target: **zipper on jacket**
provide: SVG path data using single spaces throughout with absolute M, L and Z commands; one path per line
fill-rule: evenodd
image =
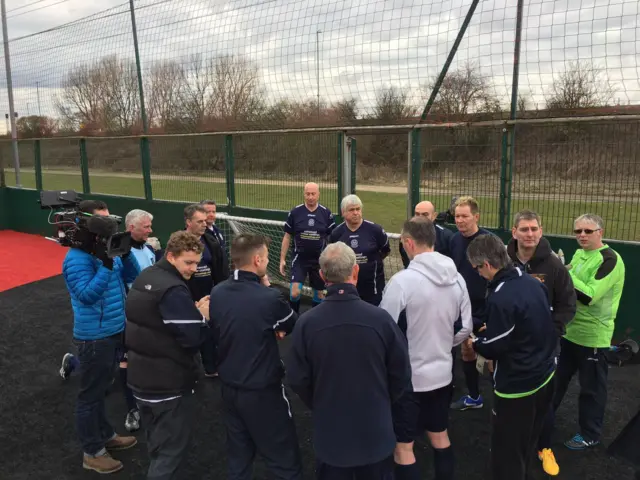
M 374 264 L 374 294 L 377 295 L 377 261 L 375 261 Z

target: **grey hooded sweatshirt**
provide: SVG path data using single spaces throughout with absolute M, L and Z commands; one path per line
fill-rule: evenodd
M 385 288 L 380 306 L 387 311 L 398 324 L 407 337 L 412 373 L 413 390 L 417 392 L 430 391 L 446 386 L 452 382 L 452 349 L 468 338 L 472 331 L 472 319 L 470 299 L 464 279 L 458 272 L 452 259 L 436 252 L 428 252 L 417 255 L 410 263 L 407 268 L 395 274 Z M 462 329 L 454 334 L 454 324 L 460 318 L 462 323 Z

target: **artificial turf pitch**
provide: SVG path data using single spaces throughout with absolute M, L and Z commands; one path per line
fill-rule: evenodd
M 0 293 L 0 387 L 0 478 L 4 480 L 75 479 L 99 478 L 98 473 L 82 470 L 81 450 L 76 439 L 73 412 L 78 381 L 77 376 L 63 382 L 58 373 L 61 358 L 71 347 L 72 319 L 69 299 L 62 277 L 55 276 Z M 610 368 L 608 406 L 605 421 L 603 445 L 589 452 L 570 452 L 561 443 L 575 433 L 577 422 L 577 384 L 573 384 L 559 412 L 554 449 L 561 468 L 560 480 L 622 480 L 634 478 L 633 468 L 608 455 L 605 449 L 637 411 L 640 403 L 640 365 Z M 198 385 L 199 417 L 194 430 L 194 443 L 183 472 L 183 479 L 226 479 L 225 434 L 221 414 L 219 380 L 202 378 Z M 456 456 L 456 479 L 483 480 L 489 455 L 490 433 L 490 384 L 488 377 L 481 383 L 486 405 L 481 411 L 451 412 L 450 433 Z M 296 421 L 305 469 L 305 478 L 312 479 L 314 462 L 310 413 L 292 392 L 290 396 Z M 147 460 L 143 429 L 136 434 L 140 443 L 131 450 L 113 455 L 124 462 L 124 469 L 112 478 L 145 479 Z M 124 433 L 125 402 L 116 380 L 116 387 L 107 400 L 108 415 L 118 432 Z M 426 480 L 433 478 L 430 448 L 423 443 L 415 448 Z M 259 459 L 254 472 L 254 479 L 269 478 Z M 536 460 L 533 470 L 532 480 L 546 478 Z M 458 371 L 456 378 L 458 385 L 463 387 L 463 375 Z M 286 338 L 281 344 L 284 353 L 289 345 Z

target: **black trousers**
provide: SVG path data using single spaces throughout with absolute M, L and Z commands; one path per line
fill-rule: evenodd
M 289 403 L 284 386 L 274 387 L 258 390 L 245 390 L 232 387 L 223 384 L 221 388 L 227 436 L 228 464 L 228 480 L 252 480 L 252 464 L 257 453 L 260 455 L 274 478 L 280 480 L 302 480 L 302 467 L 297 435 Z
M 316 480 L 394 480 L 394 468 L 395 466 L 393 456 L 373 464 L 355 467 L 336 467 L 317 461 L 316 464 Z
M 552 401 L 555 383 L 553 379 L 542 388 L 532 395 L 520 398 L 510 399 L 495 396 L 494 400 L 492 434 L 491 441 L 491 464 L 492 480 L 524 480 L 528 478 L 528 472 L 532 461 L 537 452 L 539 436 Z
M 580 386 L 578 405 L 579 424 L 582 436 L 587 440 L 600 441 L 606 405 L 607 397 L 608 364 L 605 357 L 605 349 L 597 349 L 581 346 L 562 338 L 561 347 L 556 375 L 556 387 L 551 410 L 548 415 L 540 439 L 540 448 L 551 448 L 551 440 L 555 419 L 555 413 L 562 402 L 572 378 L 577 372 Z
M 205 340 L 200 347 L 200 351 L 203 367 L 206 374 L 213 374 L 217 372 L 217 366 L 218 366 L 216 334 L 212 329 L 206 329 L 206 336 Z
M 147 480 L 171 480 L 179 478 L 178 474 L 187 454 L 190 445 L 194 419 L 194 412 L 196 411 L 195 398 L 194 394 L 186 394 L 180 398 L 154 403 L 137 401 L 141 416 L 142 423 L 145 427 L 147 447 L 150 459 L 150 463 L 147 475 Z
M 607 453 L 618 458 L 623 459 L 627 461 L 636 467 L 640 468 L 640 409 L 636 414 L 627 424 L 607 449 Z

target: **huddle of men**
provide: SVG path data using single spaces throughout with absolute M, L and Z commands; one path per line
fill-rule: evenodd
M 579 432 L 564 445 L 578 451 L 599 443 L 607 395 L 607 366 L 603 352 L 609 347 L 624 281 L 624 262 L 603 240 L 603 219 L 587 213 L 573 222 L 579 248 L 566 267 L 543 236 L 541 218 L 527 209 L 515 215 L 511 241 L 506 246 L 496 235 L 479 227 L 480 209 L 473 197 L 458 198 L 453 209 L 457 233 L 435 223 L 437 216 L 433 203 L 421 202 L 402 228 L 400 252 L 405 268 L 386 281 L 383 261 L 391 251 L 384 228 L 363 218 L 363 204 L 356 195 L 347 195 L 339 205 L 344 222 L 337 226 L 330 210 L 319 203 L 320 192 L 316 183 L 304 187 L 304 203 L 292 209 L 284 226 L 279 269 L 284 277 L 289 251 L 292 247 L 289 299 L 269 283 L 268 272 L 270 239 L 257 234 L 238 234 L 228 245 L 215 224 L 216 204 L 208 200 L 184 209 L 185 230 L 174 232 L 162 252 L 147 246 L 153 216 L 145 212 L 130 213 L 132 238 L 138 238 L 130 255 L 111 259 L 88 239 L 86 248 L 70 250 L 63 269 L 74 307 L 74 335 L 81 378 L 76 417 L 86 468 L 109 474 L 123 467 L 108 452 L 135 446 L 136 438 L 117 436 L 105 417 L 104 396 L 111 382 L 117 351 L 126 351 L 126 383 L 137 420 L 145 430 L 149 457 L 148 479 L 176 478 L 188 452 L 194 423 L 194 404 L 201 357 L 205 375 L 220 379 L 227 444 L 228 478 L 251 480 L 253 459 L 259 454 L 275 478 L 296 480 L 303 478 L 299 442 L 285 383 L 312 412 L 317 479 L 415 480 L 423 477 L 413 452 L 414 441 L 426 434 L 432 447 L 435 480 L 452 480 L 456 462 L 448 432 L 449 411 L 484 407 L 478 381 L 485 361 L 493 375 L 491 470 L 493 480 L 527 479 L 533 457 L 538 457 L 547 475 L 560 473 L 551 446 L 555 414 L 576 371 L 580 375 Z M 455 357 L 459 346 L 468 393 L 452 403 Z M 312 308 L 300 315 L 300 296 L 307 277 L 313 292 Z M 289 354 L 281 361 L 278 341 L 291 335 Z M 84 205 L 88 213 L 108 215 L 107 205 Z M 64 373 L 69 375 L 71 360 L 65 356 Z

